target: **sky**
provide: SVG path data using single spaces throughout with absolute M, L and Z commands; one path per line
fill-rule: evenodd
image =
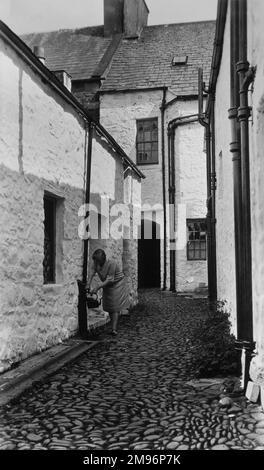
M 32 32 L 48 31 L 60 29 L 97 25 L 103 24 L 103 6 L 104 0 L 0 0 L 0 19 L 4 22 L 17 34 Z M 146 0 L 150 12 L 148 25 L 158 24 L 175 23 L 216 19 L 217 0 Z

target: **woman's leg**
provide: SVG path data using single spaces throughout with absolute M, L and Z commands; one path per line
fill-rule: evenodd
M 112 331 L 116 331 L 115 332 L 117 331 L 117 327 L 119 315 L 119 312 L 116 312 L 112 313 L 112 319 L 111 317 L 112 323 Z
M 111 331 L 113 332 L 117 332 L 117 326 L 118 322 L 119 312 L 115 312 L 113 313 L 109 313 L 111 324 Z

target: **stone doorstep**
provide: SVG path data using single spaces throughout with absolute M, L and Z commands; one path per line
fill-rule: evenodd
M 22 361 L 14 368 L 5 372 L 0 375 L 0 405 L 5 404 L 19 395 L 25 390 L 32 386 L 36 382 L 54 373 L 62 367 L 76 358 L 80 355 L 88 350 L 99 342 L 95 340 L 91 341 L 85 341 L 77 337 L 72 337 L 65 341 L 48 349 L 26 359 Z M 92 331 L 106 324 L 109 320 L 109 315 L 105 312 L 95 310 L 88 313 L 88 331 Z

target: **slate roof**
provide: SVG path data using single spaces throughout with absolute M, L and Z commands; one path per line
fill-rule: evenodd
M 209 78 L 215 31 L 215 21 L 203 22 L 150 26 L 144 28 L 139 40 L 123 40 L 115 54 L 112 65 L 102 90 L 139 88 L 167 86 L 178 95 L 188 95 L 197 94 L 198 75 L 197 70 L 201 65 L 204 69 L 204 78 L 207 82 Z M 172 60 L 174 56 L 183 56 L 188 55 L 188 61 L 186 65 L 180 65 L 172 66 Z
M 105 38 L 103 34 L 104 30 L 103 26 L 97 27 L 90 27 L 72 30 L 60 30 L 51 32 L 27 34 L 20 37 L 27 45 L 33 49 L 33 46 L 44 46 L 46 61 L 45 65 L 52 71 L 59 70 L 65 70 L 71 75 L 72 79 L 79 80 L 77 79 L 89 78 L 92 76 L 111 43 L 111 38 Z
M 204 81 L 209 81 L 210 70 L 215 32 L 215 21 L 198 22 L 148 26 L 144 28 L 139 39 L 122 39 L 113 57 L 112 62 L 100 91 L 119 91 L 129 89 L 153 88 L 167 86 L 177 95 L 196 95 L 198 79 L 197 70 L 201 65 L 204 69 Z M 74 79 L 86 79 L 91 78 L 111 43 L 111 38 L 103 38 L 103 27 L 88 27 L 74 30 L 63 30 L 55 32 L 26 35 L 21 38 L 31 47 L 35 45 L 41 45 L 45 47 L 46 63 L 47 67 L 53 70 L 65 69 Z M 188 61 L 186 65 L 180 65 L 172 66 L 172 57 L 188 55 Z

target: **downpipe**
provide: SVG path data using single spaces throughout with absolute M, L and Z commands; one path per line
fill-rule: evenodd
M 163 207 L 163 212 L 164 228 L 163 245 L 164 243 L 163 250 L 163 260 L 164 264 L 163 273 L 163 290 L 165 291 L 167 287 L 167 223 L 166 200 L 166 191 L 165 158 L 165 120 L 166 98 L 167 88 L 164 88 L 163 93 L 163 97 L 161 107 L 161 118 L 162 140 L 161 144 L 162 146 L 162 175 Z
M 170 291 L 176 292 L 176 240 L 175 236 L 176 232 L 176 220 L 175 216 L 176 196 L 175 165 L 175 136 L 177 127 L 183 125 L 198 122 L 198 114 L 192 115 L 183 116 L 176 118 L 169 122 L 168 127 L 168 168 L 169 194 L 170 216 Z
M 79 334 L 83 340 L 86 338 L 88 333 L 87 326 L 87 317 L 86 294 L 85 289 L 87 281 L 87 277 L 89 245 L 89 240 L 85 238 L 83 241 L 83 258 L 82 277 L 82 281 L 78 280 L 78 324 Z M 86 143 L 85 147 L 86 155 L 85 162 L 86 160 L 86 166 L 85 170 L 86 174 L 85 185 L 85 204 L 89 206 L 90 200 L 91 174 L 92 151 L 92 147 L 94 127 L 90 121 L 86 130 Z M 89 217 L 89 212 L 86 211 L 85 218 Z M 88 146 L 87 143 L 87 133 L 88 135 Z
M 247 58 L 247 0 L 239 0 L 239 61 L 236 65 L 236 70 L 239 77 L 239 98 L 238 119 L 240 127 L 241 168 L 241 176 L 242 198 L 241 202 L 243 235 L 242 244 L 243 274 L 243 286 L 244 290 L 243 301 L 243 306 L 241 314 L 239 335 L 237 345 L 242 351 L 242 359 L 243 387 L 245 388 L 250 377 L 249 372 L 250 364 L 255 346 L 253 339 L 253 318 L 252 295 L 252 259 L 251 236 L 251 212 L 250 189 L 250 166 L 249 143 L 249 119 L 251 112 L 248 102 L 248 92 L 250 84 L 254 81 L 255 69 L 249 66 Z
M 212 194 L 212 182 L 214 177 L 214 188 L 215 186 L 215 174 L 212 179 L 212 166 L 211 149 L 212 151 L 211 142 L 211 123 L 209 118 L 203 111 L 203 96 L 204 92 L 209 93 L 205 88 L 203 81 L 203 74 L 202 69 L 199 69 L 198 82 L 199 93 L 198 106 L 198 120 L 201 126 L 205 127 L 206 156 L 207 187 L 207 214 L 206 218 L 207 222 L 207 266 L 208 288 L 208 297 L 210 301 L 215 301 L 217 297 L 216 286 L 216 254 L 213 260 L 213 254 L 215 251 L 215 240 L 213 236 L 215 232 L 215 221 L 212 220 L 212 213 L 214 205 L 214 200 Z

